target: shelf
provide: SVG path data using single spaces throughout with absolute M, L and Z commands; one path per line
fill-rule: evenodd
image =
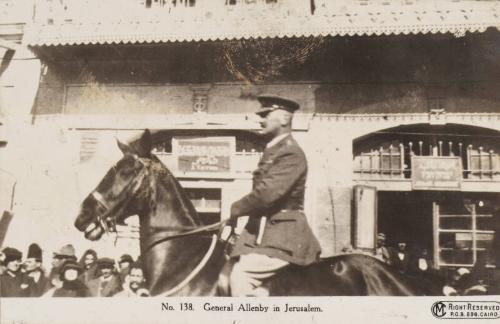
M 440 249 L 439 247 L 439 252 L 442 251 L 473 251 L 473 248 L 451 248 L 441 247 Z
M 441 233 L 468 233 L 472 234 L 474 232 L 477 234 L 494 234 L 494 231 L 492 230 L 478 230 L 462 229 L 438 229 L 438 232 Z
M 472 214 L 468 215 L 460 214 L 440 214 L 439 217 L 442 218 L 472 218 Z M 474 216 L 479 217 L 493 217 L 493 215 L 491 214 L 477 214 Z

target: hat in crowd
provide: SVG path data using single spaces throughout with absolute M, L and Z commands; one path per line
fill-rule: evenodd
M 66 270 L 73 269 L 77 271 L 79 276 L 82 272 L 83 274 L 83 269 L 76 261 L 70 260 L 68 260 L 64 262 L 59 272 L 61 276 L 63 275 Z
M 22 252 L 14 248 L 8 247 L 7 247 L 3 249 L 2 253 L 4 254 L 4 258 L 3 262 L 6 266 L 9 262 L 16 260 L 21 260 L 22 258 Z
M 377 238 L 379 240 L 384 240 L 386 239 L 386 235 L 383 233 L 378 233 Z
M 76 258 L 75 251 L 75 250 L 72 244 L 67 244 L 63 246 L 62 246 L 60 250 L 54 253 L 55 256 L 58 256 L 70 258 Z
M 129 262 L 131 264 L 135 263 L 134 262 L 133 258 L 129 254 L 125 254 L 121 256 L 118 263 Z
M 28 249 L 27 258 L 33 258 L 37 260 L 38 262 L 42 262 L 42 250 L 38 244 L 34 243 L 32 243 L 29 247 Z
M 261 105 L 260 109 L 255 114 L 262 116 L 267 114 L 275 110 L 280 109 L 285 110 L 292 113 L 299 109 L 300 105 L 295 101 L 278 96 L 272 95 L 262 95 L 257 97 L 257 99 Z
M 100 257 L 97 261 L 97 264 L 99 268 L 114 268 L 115 262 L 113 259 L 105 257 L 101 258 Z

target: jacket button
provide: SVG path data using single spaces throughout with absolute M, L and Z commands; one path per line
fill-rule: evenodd
M 275 220 L 271 220 L 270 223 L 274 225 L 275 223 L 276 225 L 276 221 Z

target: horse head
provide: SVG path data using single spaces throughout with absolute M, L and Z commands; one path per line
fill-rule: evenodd
M 163 292 L 176 292 L 183 288 L 185 294 L 207 293 L 214 290 L 214 284 L 217 280 L 219 271 L 224 261 L 222 248 L 217 248 L 217 257 L 209 260 L 217 241 L 214 235 L 207 235 L 212 230 L 205 226 L 200 228 L 203 224 L 189 198 L 173 175 L 152 152 L 152 136 L 147 129 L 138 141 L 127 144 L 118 141 L 118 145 L 124 156 L 109 170 L 99 184 L 84 200 L 74 224 L 79 231 L 84 232 L 85 237 L 90 240 L 99 240 L 105 232 L 116 232 L 116 225 L 121 224 L 129 216 L 138 215 L 140 222 L 140 244 L 143 268 L 152 296 Z M 204 269 L 204 274 L 192 282 L 192 277 L 202 269 L 208 261 L 209 266 Z M 220 230 L 217 224 L 214 230 Z
M 138 199 L 145 196 L 153 189 L 150 185 L 153 161 L 151 153 L 152 141 L 150 131 L 146 130 L 139 140 L 130 145 L 117 141 L 118 145 L 124 156 L 112 167 L 108 171 L 98 185 L 84 200 L 74 224 L 78 230 L 85 233 L 85 237 L 90 240 L 99 240 L 105 231 L 116 231 L 116 224 L 122 224 L 125 219 L 131 215 L 140 214 L 142 209 L 146 208 L 144 199 Z

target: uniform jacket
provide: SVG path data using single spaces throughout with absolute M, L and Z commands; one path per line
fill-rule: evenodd
M 250 193 L 231 205 L 231 216 L 250 216 L 247 224 L 236 243 L 231 256 L 237 256 L 250 253 L 257 253 L 279 258 L 288 262 L 300 265 L 306 265 L 317 261 L 321 251 L 320 246 L 309 226 L 303 211 L 304 195 L 307 172 L 307 163 L 304 153 L 292 136 L 288 135 L 273 146 L 265 150 L 256 170 L 253 174 L 253 188 Z M 257 241 L 260 222 L 262 215 L 267 218 L 261 238 L 260 245 Z
M 88 286 L 91 296 L 96 297 L 110 297 L 114 295 L 118 292 L 122 290 L 120 279 L 117 275 L 112 275 L 111 279 L 101 288 L 102 284 L 101 277 L 89 281 Z

